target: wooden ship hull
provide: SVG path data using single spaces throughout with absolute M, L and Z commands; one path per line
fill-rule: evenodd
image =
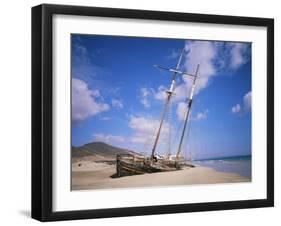
M 164 159 L 152 160 L 143 156 L 130 154 L 124 154 L 122 155 L 117 155 L 116 163 L 116 167 L 117 177 L 136 175 L 147 173 L 165 172 L 172 171 L 180 170 L 184 167 L 187 166 L 184 162 L 180 161 L 170 160 Z

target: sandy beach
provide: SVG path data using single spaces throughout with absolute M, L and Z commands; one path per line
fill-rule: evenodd
M 117 188 L 140 187 L 160 186 L 181 185 L 204 184 L 224 183 L 247 182 L 251 182 L 250 178 L 243 177 L 237 174 L 232 173 L 218 172 L 213 169 L 205 167 L 197 166 L 193 168 L 188 168 L 177 171 L 156 173 L 122 177 L 118 178 L 110 177 L 116 173 L 116 165 L 111 163 L 97 162 L 90 158 L 81 158 L 72 162 L 72 190 L 106 189 Z

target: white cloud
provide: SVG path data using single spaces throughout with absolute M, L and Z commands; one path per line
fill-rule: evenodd
M 122 136 L 110 135 L 112 134 L 95 133 L 97 134 L 93 134 L 94 139 L 95 141 L 99 141 L 107 143 L 121 143 L 125 142 L 125 138 Z
M 198 64 L 200 64 L 200 76 L 204 77 L 207 76 L 211 76 L 215 74 L 216 72 L 215 67 L 213 63 L 213 61 L 217 55 L 218 50 L 215 44 L 215 42 L 205 41 L 187 41 L 185 44 L 185 48 L 186 58 L 185 67 L 187 72 L 194 74 L 196 70 Z
M 206 119 L 209 112 L 209 111 L 207 108 L 206 110 L 202 112 L 198 112 L 194 118 L 193 119 L 193 120 L 198 121 L 205 120 Z
M 97 99 L 101 99 L 102 98 L 100 94 L 99 90 L 91 90 L 89 89 L 87 84 L 82 80 L 74 78 L 72 78 L 72 120 L 75 124 L 76 123 L 80 122 L 88 118 L 110 109 L 109 105 L 100 101 L 98 103 Z
M 140 96 L 140 101 L 142 105 L 146 108 L 148 108 L 152 105 L 151 104 L 149 100 L 150 94 L 151 96 L 151 91 L 147 88 L 141 88 L 140 91 L 141 95 Z
M 181 121 L 185 119 L 185 116 L 187 112 L 187 103 L 183 102 L 179 102 L 177 106 L 177 112 L 176 110 L 178 119 L 179 120 Z M 198 121 L 206 119 L 209 112 L 209 110 L 207 109 L 202 112 L 198 112 L 195 116 L 196 117 L 191 118 L 192 120 L 197 121 Z
M 196 87 L 195 94 L 197 94 L 208 85 L 210 78 L 217 75 L 216 70 L 214 63 L 218 53 L 218 48 L 215 44 L 215 42 L 205 41 L 187 41 L 185 45 L 186 61 L 184 65 L 187 72 L 191 74 L 195 74 L 196 70 L 198 64 L 200 64 L 199 76 L 200 76 L 196 83 Z M 187 89 L 190 90 L 192 83 L 193 78 L 185 76 L 183 78 Z
M 244 110 L 247 111 L 251 110 L 252 106 L 252 98 L 251 91 L 249 91 L 249 92 L 245 94 L 243 98 Z
M 184 102 L 179 102 L 177 106 L 177 111 L 176 109 L 177 116 L 179 120 L 184 120 L 187 109 L 187 104 Z
M 244 64 L 248 61 L 248 57 L 246 55 L 247 45 L 246 45 L 242 43 L 231 43 L 229 44 L 231 48 L 230 53 L 230 66 L 232 69 L 236 69 L 240 67 L 240 66 Z
M 143 97 L 148 97 L 150 95 L 150 91 L 146 88 L 141 88 L 141 90 L 140 90 Z
M 216 75 L 216 70 L 213 62 L 217 55 L 217 50 L 216 46 L 214 42 L 206 41 L 187 41 L 185 45 L 185 57 L 186 61 L 184 63 L 184 71 L 191 74 L 195 74 L 196 70 L 198 64 L 200 64 L 200 77 L 201 78 L 197 79 L 196 85 L 195 94 L 197 94 L 203 89 L 207 86 L 210 78 Z M 177 85 L 174 92 L 175 96 L 173 96 L 173 101 L 180 101 L 185 100 L 189 96 L 193 81 L 193 77 L 187 76 L 183 76 L 183 81 L 181 84 Z M 161 85 L 155 93 L 154 97 L 158 100 L 164 100 L 167 96 L 165 92 L 167 88 Z
M 147 142 L 151 143 L 154 138 L 155 137 L 150 136 L 146 134 L 145 135 L 140 133 L 136 133 L 130 138 L 130 142 L 135 143 L 141 144 L 145 144 Z
M 231 112 L 235 114 L 240 112 L 244 112 L 245 113 L 251 111 L 252 106 L 252 102 L 251 99 L 252 99 L 251 95 L 251 91 L 247 92 L 243 97 L 243 105 L 237 104 L 231 108 Z
M 171 59 L 175 59 L 179 57 L 180 56 L 180 52 L 178 50 L 174 49 L 169 49 L 169 53 L 168 58 Z
M 149 108 L 151 105 L 148 99 L 141 99 L 141 102 L 145 108 Z
M 152 118 L 144 117 L 138 117 L 131 115 L 130 118 L 129 122 L 129 126 L 133 131 L 133 136 L 130 138 L 131 142 L 136 143 L 140 143 L 144 144 L 147 143 L 151 143 L 154 141 L 158 127 L 159 127 L 159 120 L 156 120 Z M 164 122 L 161 132 L 161 137 L 167 137 L 167 136 L 169 132 L 169 124 Z
M 154 126 L 159 124 L 159 121 L 151 118 L 141 117 L 137 117 L 132 115 L 130 116 L 129 127 L 136 131 L 140 133 L 151 133 L 149 134 L 156 132 L 154 131 L 156 126 Z
M 124 106 L 122 101 L 117 99 L 112 99 L 111 102 L 113 107 L 122 109 Z
M 180 101 L 185 100 L 188 98 L 189 94 L 190 88 L 188 84 L 183 83 L 181 84 L 176 86 L 175 91 L 174 89 L 174 94 L 172 98 L 172 101 L 176 102 Z M 154 93 L 154 98 L 157 100 L 162 100 L 160 101 L 166 100 L 167 96 L 166 90 L 168 89 L 165 86 L 161 85 L 160 85 L 157 90 L 158 91 L 153 91 Z
M 154 98 L 157 100 L 165 100 L 167 97 L 166 90 L 168 89 L 164 86 L 162 85 L 160 86 L 159 86 L 156 92 L 154 91 L 153 90 L 154 94 Z
M 248 61 L 248 48 L 249 44 L 243 43 L 224 42 L 202 41 L 186 41 L 185 46 L 184 57 L 185 61 L 183 64 L 183 70 L 190 74 L 194 74 L 196 71 L 197 65 L 200 64 L 199 77 L 196 82 L 195 95 L 199 93 L 209 85 L 212 78 L 213 78 L 222 72 L 231 72 L 237 69 Z M 183 82 L 177 85 L 174 91 L 175 95 L 173 98 L 174 101 L 180 101 L 184 100 L 189 96 L 191 88 L 193 81 L 193 77 L 187 76 L 182 77 Z M 165 91 L 167 88 L 162 85 L 160 85 L 154 95 L 155 99 L 160 100 L 164 100 L 166 97 Z
M 240 104 L 237 104 L 231 108 L 231 112 L 235 114 L 235 113 L 239 113 L 241 111 L 241 107 Z

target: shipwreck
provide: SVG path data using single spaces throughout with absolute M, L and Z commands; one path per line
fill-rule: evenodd
M 149 156 L 138 154 L 116 154 L 116 176 L 118 177 L 148 173 L 164 172 L 180 170 L 185 167 L 194 167 L 191 160 L 187 161 L 183 158 L 182 153 L 183 143 L 186 131 L 193 100 L 194 93 L 197 79 L 199 75 L 199 69 L 200 65 L 198 64 L 196 68 L 195 74 L 191 74 L 184 72 L 179 69 L 183 56 L 184 50 L 183 48 L 180 55 L 175 69 L 154 65 L 156 67 L 162 70 L 167 71 L 172 74 L 172 77 L 169 89 L 165 91 L 166 95 L 166 99 L 164 105 L 163 110 L 160 117 L 159 124 L 151 152 Z M 192 85 L 189 96 L 187 99 L 186 109 L 183 122 L 183 127 L 179 139 L 179 143 L 177 147 L 177 151 L 175 155 L 168 154 L 164 156 L 157 155 L 156 150 L 157 146 L 159 143 L 159 138 L 162 130 L 164 119 L 168 111 L 172 99 L 175 94 L 174 92 L 176 87 L 176 80 L 178 76 L 184 76 L 184 75 L 192 77 Z

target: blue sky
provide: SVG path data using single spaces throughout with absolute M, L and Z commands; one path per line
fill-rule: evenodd
M 165 90 L 169 87 L 171 80 L 171 74 L 153 67 L 154 64 L 172 68 L 176 66 L 180 52 L 184 48 L 183 58 L 180 69 L 189 73 L 195 73 L 196 66 L 200 62 L 200 76 L 197 82 L 188 131 L 184 141 L 183 154 L 188 156 L 191 151 L 193 157 L 198 159 L 215 157 L 251 154 L 251 43 L 164 39 L 85 35 L 71 34 L 72 62 L 72 145 L 77 146 L 96 141 L 102 141 L 117 146 L 130 149 L 147 154 L 151 153 L 153 140 L 159 121 L 160 115 L 166 95 Z M 175 91 L 170 109 L 165 121 L 159 144 L 156 152 L 160 154 L 176 152 L 179 139 L 179 135 L 183 125 L 183 117 L 191 87 L 191 78 L 186 76 L 182 77 L 178 76 Z

